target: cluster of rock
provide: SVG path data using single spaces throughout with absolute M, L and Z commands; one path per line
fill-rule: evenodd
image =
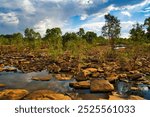
M 17 71 L 17 68 L 22 71 L 23 72 L 28 72 L 46 70 L 47 70 L 54 75 L 40 76 L 32 77 L 32 80 L 41 81 L 49 81 L 54 77 L 58 80 L 68 80 L 75 79 L 75 81 L 71 82 L 70 82 L 69 86 L 75 89 L 89 89 L 91 93 L 98 93 L 105 92 L 109 93 L 109 95 L 108 99 L 110 100 L 119 99 L 144 99 L 138 96 L 130 95 L 129 97 L 125 98 L 120 95 L 116 93 L 116 83 L 117 81 L 121 81 L 132 84 L 130 88 L 130 91 L 136 91 L 140 90 L 138 86 L 140 84 L 145 84 L 149 86 L 150 85 L 150 81 L 145 78 L 145 75 L 150 75 L 150 60 L 143 58 L 140 59 L 134 62 L 134 67 L 130 65 L 116 61 L 115 62 L 111 60 L 105 62 L 101 62 L 100 63 L 99 58 L 96 57 L 83 59 L 82 62 L 77 58 L 72 57 L 66 53 L 64 55 L 60 56 L 54 60 L 49 56 L 46 54 L 41 54 L 37 53 L 35 54 L 26 52 L 22 53 L 16 53 L 11 52 L 13 53 L 1 53 L 0 57 L 2 61 L 0 64 L 0 72 L 7 71 Z M 21 89 L 8 89 L 0 91 L 0 99 L 53 99 L 60 100 L 65 99 L 70 100 L 68 99 L 73 99 L 72 97 L 64 94 L 48 90 L 40 90 L 33 92 L 29 93 L 27 90 Z M 4 84 L 0 84 L 0 88 L 5 87 L 7 86 Z M 10 67 L 4 67 L 7 66 L 12 66 L 12 65 L 16 67 L 16 68 Z

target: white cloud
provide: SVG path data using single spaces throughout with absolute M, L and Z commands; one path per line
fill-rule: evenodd
M 121 32 L 121 37 L 124 38 L 129 38 L 129 36 L 130 36 L 128 32 L 123 32 L 122 34 Z
M 88 16 L 87 14 L 83 14 L 80 18 L 80 20 L 85 20 L 89 17 Z
M 122 11 L 121 13 L 126 16 L 131 17 L 131 14 L 127 11 Z
M 0 13 L 0 22 L 5 23 L 3 24 L 15 25 L 19 24 L 19 20 L 16 15 L 15 13 L 11 12 L 9 13 Z
M 101 35 L 101 30 L 102 26 L 106 23 L 104 22 L 96 22 L 92 23 L 87 23 L 80 26 L 85 29 L 87 31 L 91 31 L 95 32 L 99 35 Z
M 148 4 L 150 3 L 150 0 L 144 0 L 144 1 L 138 4 L 132 5 L 127 5 L 121 8 L 124 9 L 133 10 L 134 9 L 143 7 Z
M 42 20 L 35 25 L 34 26 L 34 30 L 38 32 L 39 32 L 43 37 L 47 29 L 50 29 L 56 27 L 61 27 L 59 28 L 63 27 L 64 24 L 62 22 L 53 20 L 52 19 L 44 18 L 46 19 Z
M 77 3 L 78 1 L 80 5 L 92 5 L 93 4 L 93 0 L 77 0 Z
M 36 11 L 33 5 L 30 0 L 21 0 L 20 6 L 24 9 L 24 11 L 30 14 L 31 12 L 31 14 L 35 12 Z

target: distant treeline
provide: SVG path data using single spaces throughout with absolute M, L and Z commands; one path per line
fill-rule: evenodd
M 38 45 L 46 47 L 47 46 L 51 46 L 53 50 L 54 49 L 63 48 L 63 49 L 68 47 L 70 44 L 70 47 L 76 45 L 74 44 L 79 44 L 79 40 L 80 42 L 80 44 L 99 44 L 103 45 L 108 44 L 108 41 L 112 46 L 112 47 L 117 43 L 137 42 L 143 42 L 150 43 L 150 17 L 145 19 L 144 24 L 141 24 L 137 23 L 134 25 L 133 26 L 129 33 L 130 33 L 130 37 L 128 39 L 124 38 L 120 38 L 121 27 L 120 26 L 120 20 L 118 20 L 118 18 L 110 14 L 106 14 L 108 15 L 105 15 L 105 24 L 102 28 L 101 36 L 97 36 L 97 35 L 95 32 L 91 31 L 84 32 L 86 31 L 82 28 L 80 28 L 78 32 L 67 32 L 64 34 L 62 34 L 62 32 L 60 28 L 58 27 L 50 29 L 47 29 L 44 37 L 41 37 L 40 33 L 35 31 L 34 30 L 30 28 L 26 28 L 24 32 L 24 34 L 19 33 L 9 34 L 3 35 L 2 33 L 0 36 L 0 44 L 3 45 L 19 44 L 22 45 L 28 45 L 33 48 Z

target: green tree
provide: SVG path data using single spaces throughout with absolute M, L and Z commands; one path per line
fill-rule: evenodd
M 20 33 L 14 33 L 12 36 L 13 40 L 13 43 L 16 44 L 21 44 L 23 40 L 23 35 Z
M 41 36 L 39 32 L 36 32 L 32 29 L 26 28 L 24 32 L 25 36 L 25 38 L 29 40 L 30 41 L 34 41 L 36 39 L 41 39 Z
M 144 26 L 145 26 L 147 30 L 146 35 L 147 39 L 150 40 L 150 17 L 148 18 L 146 18 L 144 22 Z
M 28 44 L 30 45 L 28 46 L 32 49 L 35 49 L 36 46 L 40 47 L 39 46 L 39 41 L 41 41 L 41 36 L 39 32 L 36 32 L 32 29 L 26 28 L 24 32 L 25 38 L 26 39 Z
M 81 37 L 83 37 L 85 34 L 85 32 L 83 28 L 80 28 L 78 33 L 77 31 L 77 34 Z
M 93 32 L 89 31 L 85 33 L 87 34 L 84 35 L 84 37 L 88 43 L 92 43 L 94 39 L 98 38 L 97 37 L 97 34 Z
M 77 40 L 78 39 L 77 34 L 73 32 L 71 33 L 67 33 L 69 32 L 66 33 L 62 36 L 63 40 L 63 47 L 66 47 L 66 43 L 69 41 L 73 40 Z
M 139 23 L 135 23 L 137 24 L 133 25 L 133 27 L 130 31 L 130 36 L 131 40 L 135 41 L 139 41 L 143 40 L 143 39 L 145 35 L 145 33 L 143 29 L 143 25 L 140 25 Z
M 115 43 L 115 39 L 118 38 L 119 38 L 121 29 L 120 24 L 120 20 L 116 19 L 118 18 L 112 15 L 108 14 L 104 16 L 105 18 L 105 24 L 102 28 L 102 34 L 103 36 L 108 38 L 110 41 L 112 49 L 114 49 Z
M 60 28 L 56 27 L 57 28 L 48 29 L 46 30 L 46 34 L 44 38 L 44 39 L 49 41 L 50 45 L 57 49 L 57 48 L 61 47 L 62 43 L 62 32 Z

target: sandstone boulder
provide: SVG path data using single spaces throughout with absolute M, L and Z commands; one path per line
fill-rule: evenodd
M 7 90 L 0 91 L 0 100 L 19 100 L 25 97 L 29 92 L 27 90 L 23 89 L 5 89 Z
M 104 92 L 113 91 L 114 90 L 114 86 L 107 80 L 96 79 L 92 79 L 91 82 L 90 88 L 91 92 Z
M 59 93 L 49 90 L 38 90 L 36 91 L 35 91 L 31 93 L 26 97 L 24 98 L 27 100 L 71 100 L 71 98 L 69 96 Z
M 71 80 L 72 76 L 67 74 L 55 74 L 55 78 L 58 80 Z
M 41 81 L 48 81 L 53 77 L 50 75 L 46 75 L 48 76 L 36 76 L 32 77 L 32 80 Z
M 118 75 L 114 73 L 113 73 L 109 75 L 106 79 L 111 82 L 117 80 L 118 79 Z
M 82 81 L 80 82 L 73 82 L 69 84 L 69 86 L 77 89 L 89 89 L 90 87 L 90 82 L 88 81 Z
M 128 99 L 131 100 L 143 100 L 145 99 L 139 96 L 134 95 L 130 95 Z

